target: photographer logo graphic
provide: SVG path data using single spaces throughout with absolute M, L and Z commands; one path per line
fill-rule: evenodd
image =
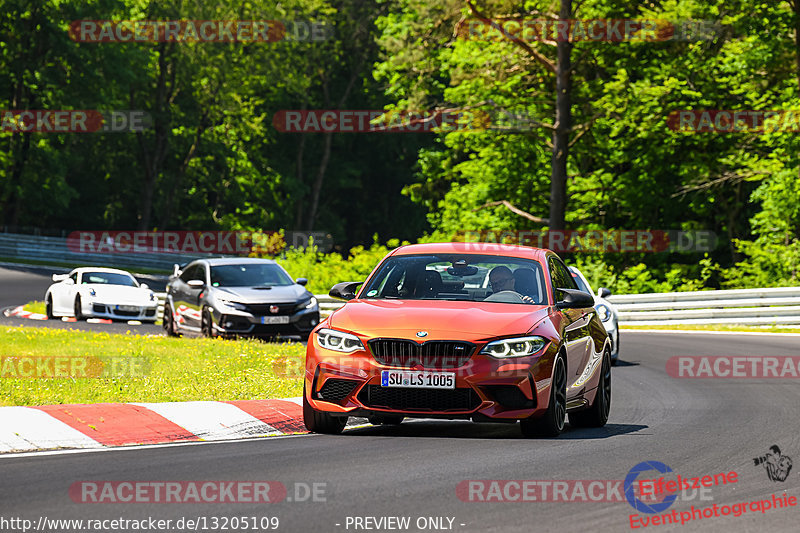
M 672 472 L 672 469 L 664 463 L 657 461 L 646 461 L 638 464 L 631 469 L 627 475 L 624 482 L 624 491 L 627 501 L 638 511 L 642 513 L 653 514 L 657 514 L 669 508 L 677 498 L 677 494 L 668 494 L 662 501 L 653 503 L 645 503 L 636 496 L 635 489 L 637 479 L 642 472 L 646 472 L 654 470 L 662 474 Z
M 773 445 L 765 455 L 753 459 L 755 466 L 763 465 L 767 473 L 768 478 L 774 482 L 778 481 L 783 482 L 787 479 L 792 467 L 792 459 L 785 455 L 782 455 L 780 449 L 777 445 Z

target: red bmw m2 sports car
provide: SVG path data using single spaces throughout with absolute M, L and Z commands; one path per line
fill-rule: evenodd
M 311 432 L 340 434 L 350 416 L 367 417 L 372 424 L 399 424 L 405 417 L 467 419 L 479 422 L 519 422 L 524 436 L 556 437 L 563 431 L 567 415 L 572 426 L 599 427 L 607 423 L 611 399 L 610 343 L 590 294 L 581 292 L 561 259 L 553 251 L 520 246 L 468 243 L 432 243 L 399 247 L 388 254 L 364 282 L 339 283 L 331 289 L 330 295 L 348 301 L 313 330 L 307 346 L 304 388 L 304 422 Z

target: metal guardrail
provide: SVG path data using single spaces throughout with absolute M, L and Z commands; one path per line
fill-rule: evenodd
M 607 298 L 617 307 L 621 324 L 626 325 L 697 324 L 782 325 L 800 325 L 800 287 L 772 288 L 660 293 L 629 295 L 614 295 Z
M 57 261 L 63 263 L 87 264 L 96 266 L 119 267 L 137 267 L 157 270 L 161 269 L 171 271 L 174 263 L 182 264 L 201 257 L 207 257 L 209 254 L 143 253 L 130 253 L 126 254 L 112 253 L 79 253 L 69 249 L 66 238 L 34 235 L 7 233 L 0 233 L 0 257 L 10 259 L 45 262 Z
M 800 286 L 779 288 L 745 289 L 729 290 L 613 295 L 607 299 L 617 307 L 621 325 L 707 324 L 775 325 L 800 325 Z M 315 295 L 319 302 L 321 314 L 325 317 L 342 306 L 344 302 L 325 295 Z

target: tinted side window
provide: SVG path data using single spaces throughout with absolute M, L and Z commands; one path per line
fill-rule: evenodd
M 562 292 L 556 289 L 562 288 L 573 289 L 578 289 L 577 285 L 567 269 L 562 262 L 555 258 L 551 257 L 548 262 L 551 276 L 553 292 L 557 302 L 564 298 Z
M 188 268 L 181 274 L 180 279 L 185 282 L 192 280 L 198 280 L 205 281 L 204 269 L 202 265 L 193 265 Z

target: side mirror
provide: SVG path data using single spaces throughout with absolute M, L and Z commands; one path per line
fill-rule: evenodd
M 600 287 L 598 290 L 598 296 L 601 298 L 606 298 L 612 295 L 612 293 L 609 289 L 604 287 Z
M 594 306 L 594 298 L 591 294 L 575 289 L 557 289 L 565 294 L 564 295 L 562 300 L 556 303 L 556 307 L 560 309 L 590 308 Z
M 329 292 L 330 297 L 346 300 L 351 300 L 356 297 L 355 293 L 359 285 L 363 284 L 363 282 L 342 282 L 333 286 Z
M 146 290 L 150 289 L 148 288 L 150 287 L 146 284 L 144 283 L 140 285 L 140 288 Z
M 306 286 L 308 282 L 308 279 L 306 278 L 298 278 L 294 281 L 298 284 L 302 286 Z
M 205 283 L 201 280 L 196 279 L 192 279 L 192 280 L 187 281 L 187 285 L 193 288 L 201 288 L 205 286 Z
M 57 282 L 61 282 L 67 280 L 65 279 L 69 279 L 69 274 L 53 274 L 52 277 L 52 281 Z

